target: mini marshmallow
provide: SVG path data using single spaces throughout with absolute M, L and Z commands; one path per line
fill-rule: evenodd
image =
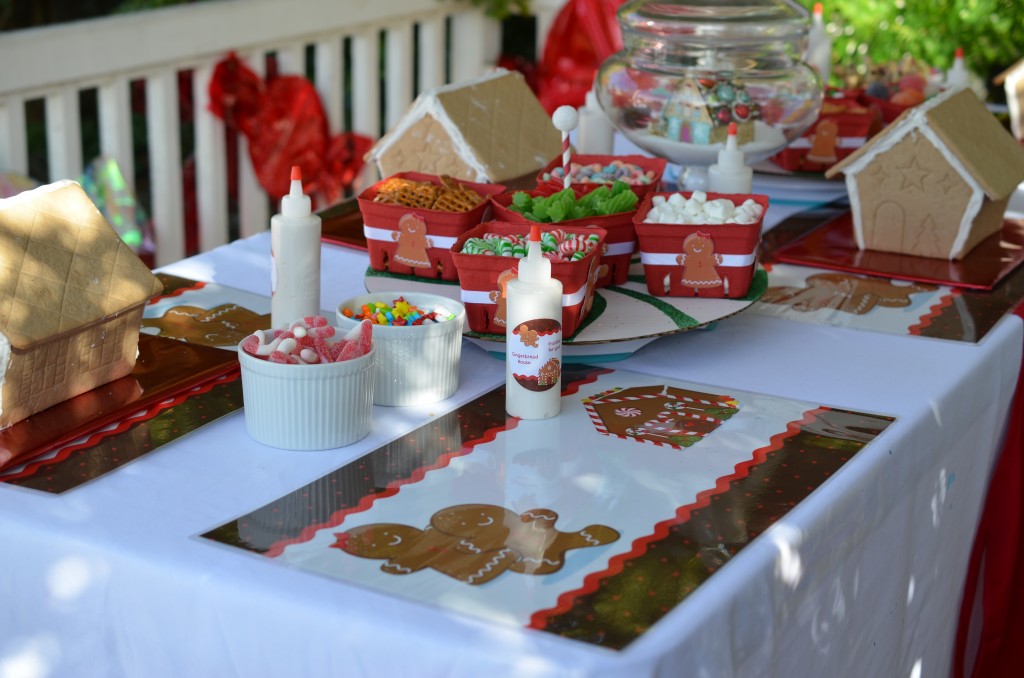
M 652 200 L 652 207 L 643 221 L 650 223 L 681 224 L 723 224 L 728 223 L 749 224 L 756 223 L 763 215 L 763 208 L 755 201 L 748 198 L 738 207 L 731 200 L 724 198 L 707 200 L 707 194 L 702 191 L 694 191 L 688 200 L 679 193 L 674 193 L 666 199 L 662 196 L 655 196 Z

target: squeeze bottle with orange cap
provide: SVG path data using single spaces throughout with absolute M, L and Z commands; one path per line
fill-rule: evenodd
M 957 89 L 969 86 L 969 77 L 967 69 L 964 62 L 964 51 L 962 47 L 957 47 L 955 51 L 954 61 L 952 66 L 946 74 L 944 89 Z
M 551 276 L 551 261 L 542 255 L 539 224 L 532 224 L 531 228 L 527 256 L 519 260 L 517 277 L 506 284 L 506 413 L 524 419 L 545 419 L 559 415 L 561 400 L 562 332 L 562 283 Z
M 814 5 L 812 15 L 812 23 L 809 30 L 807 48 L 805 56 L 806 63 L 816 70 L 821 78 L 823 86 L 827 86 L 830 77 L 831 65 L 832 40 L 828 34 L 823 19 L 823 4 L 819 2 Z
M 301 170 L 299 166 L 292 166 L 290 192 L 281 200 L 281 213 L 273 216 L 271 220 L 271 323 L 273 328 L 285 328 L 293 322 L 305 317 L 320 315 L 320 283 L 321 219 L 312 213 L 310 197 L 303 193 Z
M 746 165 L 744 152 L 737 147 L 737 127 L 735 122 L 730 122 L 728 128 L 728 134 L 725 148 L 718 151 L 718 162 L 708 167 L 708 190 L 715 193 L 748 194 L 752 193 L 752 168 Z

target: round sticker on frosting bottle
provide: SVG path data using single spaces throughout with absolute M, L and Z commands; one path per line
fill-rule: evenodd
M 560 322 L 549 318 L 541 318 L 521 322 L 511 330 L 506 350 L 512 373 L 517 383 L 529 390 L 539 392 L 548 390 L 559 384 L 561 369 L 561 349 L 562 335 Z

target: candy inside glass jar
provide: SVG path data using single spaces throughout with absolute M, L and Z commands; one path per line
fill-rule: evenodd
M 657 156 L 688 166 L 713 164 L 727 137 L 729 123 L 736 122 L 739 142 L 749 164 L 766 159 L 798 137 L 817 119 L 822 101 L 822 87 L 818 75 L 800 59 L 806 45 L 809 23 L 808 11 L 790 0 L 635 0 L 622 6 L 618 13 L 625 49 L 609 58 L 600 66 L 594 85 L 599 102 L 614 123 L 633 143 Z

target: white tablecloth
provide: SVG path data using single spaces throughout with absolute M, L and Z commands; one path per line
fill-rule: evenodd
M 404 409 L 355 446 L 323 452 L 289 452 L 263 447 L 247 438 L 241 413 L 233 414 L 82 487 L 57 496 L 0 484 L 0 678 L 146 676 L 592 676 L 933 676 L 949 674 L 961 587 L 973 533 L 1020 366 L 1024 329 L 1018 317 L 1005 317 L 978 345 L 809 325 L 742 313 L 710 331 L 687 332 L 657 340 L 613 367 L 899 417 L 897 421 L 823 485 L 624 651 L 613 651 L 530 630 L 498 626 L 309 574 L 194 537 L 250 510 L 254 510 L 502 382 L 504 364 L 466 342 L 460 389 L 452 399 L 436 406 Z M 262 234 L 165 268 L 170 273 L 267 294 L 269 290 L 269 236 Z M 364 253 L 327 245 L 323 252 L 322 301 L 326 310 L 363 289 Z M 814 185 L 792 195 L 770 181 L 760 188 L 774 194 L 768 225 L 835 192 Z

